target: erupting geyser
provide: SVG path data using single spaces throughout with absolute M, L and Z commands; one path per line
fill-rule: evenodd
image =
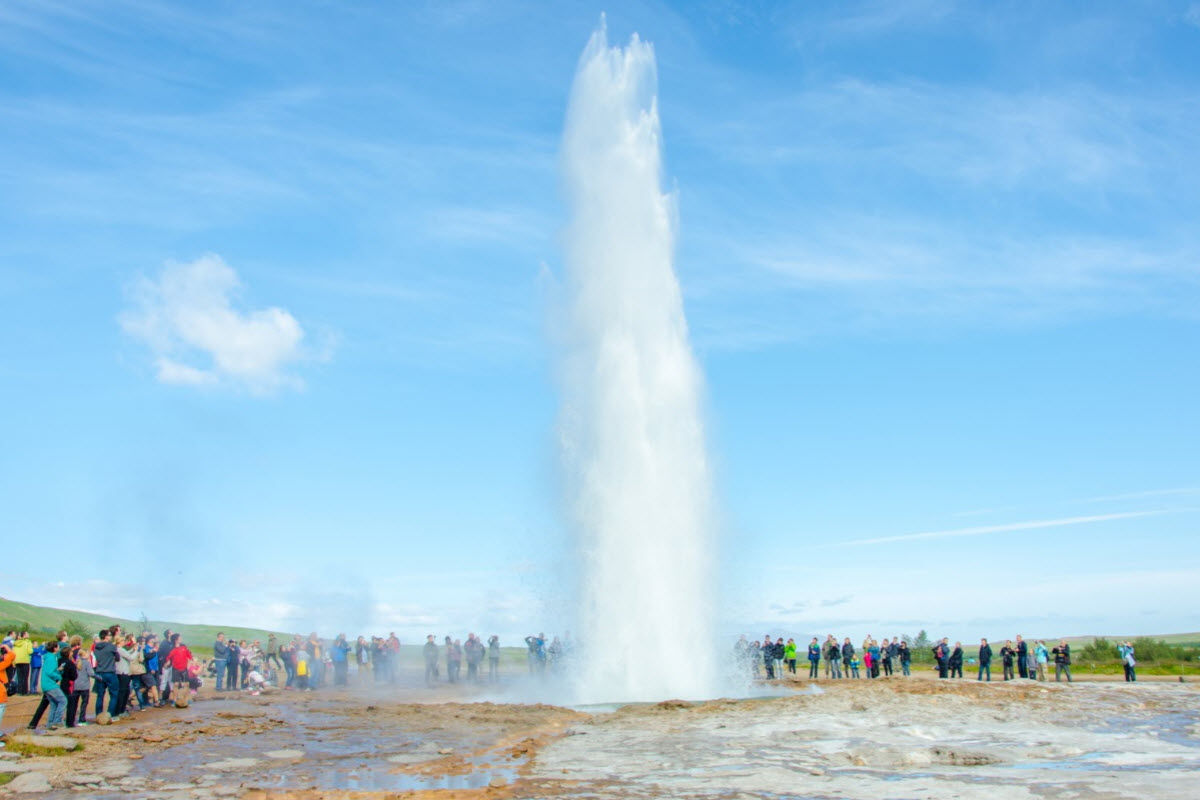
M 717 671 L 712 636 L 715 588 L 711 488 L 700 405 L 702 377 L 690 347 L 680 288 L 672 266 L 675 204 L 661 189 L 661 135 L 656 96 L 656 68 L 653 47 L 634 36 L 627 48 L 609 48 L 603 23 L 583 52 L 570 96 L 563 142 L 563 168 L 571 218 L 566 231 L 567 343 L 564 367 L 563 448 L 582 564 L 580 624 L 585 652 L 577 670 L 579 702 L 628 701 L 712 697 L 716 690 Z

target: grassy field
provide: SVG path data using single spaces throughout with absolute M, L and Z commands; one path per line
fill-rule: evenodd
M 140 621 L 100 615 L 84 611 L 38 606 L 0 598 L 0 633 L 27 625 L 35 639 L 48 639 L 64 627 L 64 622 L 69 619 L 82 623 L 89 632 L 88 638 L 101 628 L 119 624 L 126 630 L 140 632 L 142 625 Z M 150 620 L 149 629 L 159 635 L 167 628 L 182 634 L 183 640 L 195 654 L 206 657 L 211 655 L 212 645 L 218 632 L 223 632 L 230 638 L 251 641 L 258 638 L 264 645 L 272 631 L 231 626 L 202 625 Z M 526 649 L 522 643 L 517 647 L 501 647 L 501 664 L 504 669 L 526 669 Z M 423 665 L 422 644 L 401 644 L 400 662 L 403 667 L 419 667 Z M 273 631 L 281 642 L 292 639 L 291 632 Z
M 103 627 L 119 624 L 126 630 L 140 632 L 143 624 L 137 620 L 125 619 L 76 610 L 38 606 L 0 598 L 0 631 L 20 628 L 25 623 L 34 634 L 53 634 L 64 628 L 64 623 L 69 619 L 82 623 L 91 635 Z M 149 629 L 160 635 L 164 629 L 169 628 L 182 634 L 184 641 L 202 647 L 211 646 L 219 630 L 232 638 L 252 640 L 260 639 L 264 642 L 272 631 L 231 626 L 197 625 L 150 619 Z M 291 633 L 274 631 L 281 639 L 291 637 Z

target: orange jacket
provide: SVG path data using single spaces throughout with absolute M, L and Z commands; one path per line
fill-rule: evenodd
M 0 674 L 3 674 L 5 679 L 7 678 L 6 671 L 15 662 L 15 654 L 10 647 L 3 657 L 0 657 Z M 0 704 L 6 703 L 8 698 L 6 684 L 6 680 L 0 680 Z

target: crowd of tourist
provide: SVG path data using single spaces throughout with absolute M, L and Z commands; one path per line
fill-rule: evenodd
M 222 631 L 212 643 L 212 659 L 198 658 L 182 640 L 182 635 L 169 629 L 159 636 L 147 631 L 135 636 L 116 625 L 99 631 L 85 644 L 83 637 L 60 631 L 54 639 L 38 642 L 27 632 L 9 631 L 0 645 L 0 724 L 10 695 L 41 695 L 41 700 L 27 727 L 35 731 L 45 718 L 47 730 L 88 725 L 90 707 L 94 721 L 115 722 L 133 713 L 175 702 L 185 704 L 210 678 L 216 692 L 246 691 L 256 695 L 269 685 L 285 690 L 311 691 L 327 686 L 347 686 L 352 671 L 358 682 L 396 683 L 400 659 L 400 641 L 394 632 L 387 636 L 358 637 L 351 643 L 344 633 L 329 641 L 314 633 L 281 641 L 272 633 L 265 641 L 227 638 Z M 486 681 L 498 681 L 501 642 L 495 634 L 485 642 L 472 632 L 465 643 L 447 636 L 440 647 L 431 634 L 422 651 L 429 685 L 442 681 L 442 663 L 446 682 L 484 682 L 483 661 L 488 661 Z M 532 659 L 554 663 L 560 652 L 557 638 L 548 649 L 542 637 L 527 638 Z M 464 660 L 467 666 L 465 680 L 461 673 Z
M 85 644 L 83 637 L 60 631 L 54 639 L 38 643 L 27 633 L 7 632 L 0 649 L 0 723 L 10 695 L 42 695 L 28 727 L 36 730 L 45 716 L 48 730 L 89 724 L 89 707 L 94 717 L 105 722 L 172 702 L 187 704 L 190 694 L 211 678 L 217 692 L 243 691 L 258 693 L 269 685 L 286 690 L 315 690 L 327 685 L 347 686 L 352 671 L 357 682 L 396 683 L 401 657 L 400 641 L 395 633 L 350 641 L 344 633 L 329 641 L 314 633 L 281 641 L 272 633 L 266 641 L 227 638 L 220 632 L 212 644 L 212 659 L 198 659 L 176 631 L 133 634 L 116 625 L 100 630 Z M 778 680 L 797 673 L 797 661 L 808 661 L 808 678 L 849 679 L 910 675 L 914 655 L 910 641 L 898 636 L 878 642 L 869 635 L 857 648 L 848 636 L 840 641 L 830 633 L 823 643 L 813 636 L 803 657 L 795 640 L 768 636 L 754 642 L 741 635 L 734 648 L 735 661 L 754 679 Z M 938 641 L 931 645 L 932 665 L 940 678 L 963 678 L 964 660 L 977 668 L 976 680 L 990 682 L 993 662 L 998 656 L 1003 680 L 1025 679 L 1045 681 L 1051 663 L 1056 681 L 1071 680 L 1071 646 L 1064 640 L 1050 647 L 1044 641 L 1028 642 L 1019 635 L 996 650 L 985 638 L 970 657 L 960 642 Z M 497 682 L 502 653 L 498 635 L 484 639 L 471 632 L 465 642 L 446 635 L 440 645 L 431 633 L 421 649 L 426 684 Z M 575 645 L 568 631 L 562 639 L 538 634 L 525 637 L 528 669 L 535 676 L 555 672 L 574 655 Z M 1127 681 L 1136 681 L 1136 660 L 1133 645 L 1124 641 L 1118 648 Z
M 1028 642 L 1019 634 L 1014 641 L 1009 639 L 996 653 L 986 639 L 982 639 L 975 657 L 968 657 L 961 642 L 951 645 L 946 637 L 931 646 L 930 650 L 939 678 L 963 678 L 964 659 L 978 668 L 977 681 L 991 681 L 991 666 L 996 654 L 1001 660 L 1003 681 L 1017 678 L 1046 681 L 1048 665 L 1053 664 L 1056 681 L 1072 682 L 1070 645 L 1064 640 L 1049 648 L 1044 641 Z M 824 677 L 829 679 L 860 678 L 872 679 L 899 673 L 904 676 L 910 676 L 913 654 L 908 640 L 898 636 L 878 642 L 869 635 L 857 649 L 848 636 L 840 642 L 830 633 L 823 644 L 815 636 L 807 646 L 808 678 L 819 678 L 824 664 Z M 755 679 L 774 680 L 797 674 L 798 646 L 794 639 L 766 636 L 762 640 L 750 641 L 743 634 L 735 645 L 735 658 Z M 1136 660 L 1133 645 L 1124 641 L 1119 649 L 1126 681 L 1136 681 Z
M 36 729 L 45 715 L 49 730 L 88 724 L 88 708 L 94 699 L 93 715 L 106 721 L 120 719 L 132 712 L 163 705 L 170 701 L 173 692 L 187 694 L 199 686 L 201 665 L 181 639 L 180 634 L 165 630 L 161 640 L 149 631 L 136 636 L 116 625 L 99 631 L 85 647 L 83 637 L 62 631 L 53 639 L 45 642 L 34 642 L 28 633 L 9 632 L 0 646 L 0 667 L 7 679 L 0 687 L 0 721 L 3 716 L 9 693 L 20 695 L 41 694 L 41 700 L 27 727 Z

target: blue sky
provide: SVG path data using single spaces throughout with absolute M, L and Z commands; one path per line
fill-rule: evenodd
M 357 630 L 496 630 L 507 636 L 562 626 L 572 561 L 554 441 L 558 400 L 551 321 L 561 263 L 559 139 L 575 62 L 604 11 L 614 44 L 636 31 L 656 48 L 667 175 L 680 206 L 677 264 L 695 347 L 704 370 L 722 540 L 722 627 L 792 635 L 938 632 L 955 638 L 1196 630 L 1200 564 L 1200 2 L 975 4 L 920 0 L 828 4 L 415 2 L 402 4 L 39 2 L 0 6 L 0 414 L 6 422 L 0 468 L 1 594 L 20 600 L 157 617 Z

